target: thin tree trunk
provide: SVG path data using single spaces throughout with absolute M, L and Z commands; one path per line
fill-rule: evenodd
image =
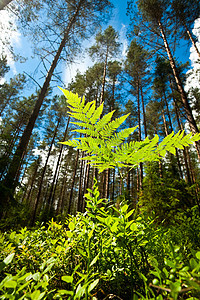
M 189 166 L 187 157 L 186 152 L 186 148 L 185 146 L 183 150 L 184 166 L 185 164 L 186 174 L 187 181 L 190 185 L 192 183 L 192 179 Z M 172 92 L 172 96 L 175 110 L 176 117 L 178 125 L 179 130 L 183 131 L 183 127 L 180 121 L 180 116 L 176 102 L 175 97 L 174 99 L 173 92 L 174 92 L 173 89 L 171 79 L 170 82 L 170 87 Z
M 165 91 L 163 91 L 164 99 L 166 107 L 168 119 L 169 121 L 169 125 L 172 133 L 173 130 L 173 127 L 170 114 L 169 109 L 168 103 Z
M 140 173 L 139 175 L 140 172 L 138 166 L 137 169 L 137 188 L 136 189 L 138 194 L 140 190 Z
M 108 199 L 109 197 L 109 189 L 110 175 L 110 169 L 106 169 L 105 172 L 105 198 Z
M 163 91 L 165 103 L 168 117 L 170 129 L 172 129 L 169 131 L 173 132 L 173 127 L 170 114 L 167 100 L 166 96 L 165 91 Z M 179 171 L 180 175 L 180 176 L 183 180 L 183 173 L 181 167 L 180 158 L 179 153 L 177 148 L 176 150 L 176 155 L 178 166 Z
M 129 201 L 130 198 L 130 170 L 127 174 L 126 182 L 127 184 L 127 195 Z
M 112 178 L 113 176 L 112 181 L 113 181 L 112 184 L 112 194 L 111 198 L 112 202 L 114 202 L 114 198 L 115 188 L 115 168 L 114 167 L 113 172 L 112 176 L 113 174 Z
M 167 135 L 168 137 L 168 131 L 167 124 L 164 112 L 163 108 L 162 110 L 162 115 L 164 127 L 166 137 Z
M 78 164 L 79 152 L 79 150 L 77 150 L 76 160 L 75 161 L 74 172 L 73 174 L 71 187 L 69 199 L 68 214 L 70 214 L 71 210 L 72 201 L 73 197 L 73 193 L 75 181 L 77 168 Z
M 89 184 L 90 167 L 90 164 L 86 164 L 85 178 L 84 183 L 83 196 L 84 196 L 88 188 Z M 86 204 L 85 202 L 85 198 L 83 198 L 82 207 L 82 212 L 86 211 L 85 210 L 85 206 Z
M 52 197 L 56 194 L 54 192 L 56 188 L 55 183 L 57 177 L 58 171 L 58 170 L 60 163 L 62 155 L 64 145 L 62 144 L 61 143 L 60 150 L 57 162 L 56 167 L 54 174 L 53 180 L 51 186 L 48 202 L 49 204 L 49 208 L 50 210 L 52 206 L 54 201 L 54 197 Z M 66 140 L 66 137 L 68 129 L 70 118 L 69 116 L 68 119 L 65 131 L 64 133 L 63 142 Z
M 143 121 L 144 127 L 145 139 L 147 136 L 147 130 L 146 119 L 146 115 L 144 102 L 143 91 L 142 86 L 140 83 L 140 87 L 141 97 L 142 103 L 143 117 Z
M 26 199 L 26 203 L 30 203 L 30 201 L 29 200 L 34 186 L 37 173 L 40 163 L 40 156 L 36 161 L 36 163 L 34 173 L 32 177 L 30 185 L 30 189 L 29 189 L 27 197 L 26 196 L 26 191 L 23 197 L 22 202 Z
M 139 129 L 138 136 L 138 140 L 141 141 L 141 125 L 140 110 L 140 101 L 139 92 L 140 90 L 139 81 L 137 81 L 137 88 L 136 86 L 137 90 L 137 98 L 138 114 L 138 131 Z M 143 164 L 141 163 L 139 164 L 140 168 L 140 172 L 139 183 L 140 189 L 142 189 L 143 173 Z
M 57 210 L 56 212 L 57 214 L 61 213 L 62 215 L 64 208 L 64 197 L 66 189 L 67 181 L 66 179 L 67 175 L 67 168 L 68 164 L 66 164 L 65 172 L 63 177 L 61 190 L 60 193 L 57 206 Z
M 31 223 L 32 227 L 34 225 L 36 214 L 38 206 L 40 199 L 41 194 L 43 185 L 43 181 L 45 174 L 48 163 L 49 158 L 51 153 L 52 147 L 54 143 L 58 128 L 60 121 L 61 121 L 59 117 L 55 130 L 54 129 L 54 133 L 49 149 L 43 169 L 40 182 L 39 189 L 35 201 L 33 209 L 33 213 Z
M 82 4 L 84 0 L 80 0 L 75 12 L 70 20 L 59 47 L 55 56 L 48 72 L 44 83 L 42 87 L 36 103 L 27 125 L 23 133 L 20 141 L 8 170 L 7 175 L 3 183 L 4 187 L 2 193 L 2 199 L 5 205 L 13 196 L 17 185 L 16 178 L 17 172 L 22 161 L 31 135 L 42 104 L 44 99 L 47 92 L 48 87 L 59 59 L 62 51 L 65 46 L 70 31 L 72 27 L 75 22 Z
M 102 89 L 100 97 L 100 105 L 102 104 L 104 95 L 105 84 L 106 78 L 107 63 L 108 57 L 108 47 L 107 49 L 104 65 L 103 77 L 102 84 Z
M 78 200 L 77 211 L 81 212 L 82 208 L 82 204 L 83 192 L 82 188 L 83 186 L 83 160 L 81 160 L 80 174 L 79 177 L 79 185 L 78 196 Z M 84 152 L 82 152 L 82 159 L 84 156 Z
M 183 20 L 182 22 L 190 39 L 200 59 L 200 53 L 199 49 L 198 49 L 194 39 L 192 35 L 185 22 Z
M 175 62 L 168 44 L 164 30 L 161 22 L 159 21 L 158 20 L 158 24 L 162 36 L 165 48 L 168 55 L 169 60 L 174 76 L 177 86 L 179 92 L 184 106 L 188 122 L 189 122 L 190 129 L 193 134 L 199 133 L 199 131 L 190 106 L 185 92 L 181 81 L 177 70 Z M 199 162 L 200 160 L 200 144 L 198 140 L 195 144 L 198 156 Z

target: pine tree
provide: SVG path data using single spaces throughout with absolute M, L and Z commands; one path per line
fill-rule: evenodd
M 89 53 L 92 58 L 96 58 L 102 62 L 104 63 L 103 77 L 102 82 L 102 87 L 100 99 L 100 106 L 103 101 L 106 78 L 107 67 L 109 59 L 110 58 L 114 56 L 114 57 L 118 54 L 120 45 L 118 41 L 118 34 L 111 25 L 102 33 L 101 31 L 97 34 L 95 38 L 96 42 L 93 46 L 89 48 Z

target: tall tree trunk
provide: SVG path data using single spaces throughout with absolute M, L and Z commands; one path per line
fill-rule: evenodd
M 140 89 L 141 95 L 142 105 L 143 117 L 143 121 L 144 127 L 145 139 L 147 136 L 147 130 L 146 119 L 146 115 L 144 102 L 143 91 L 141 83 L 140 85 Z
M 110 176 L 110 169 L 106 169 L 105 172 L 105 198 L 108 199 L 109 197 L 109 190 Z
M 84 182 L 83 195 L 84 196 L 88 188 L 89 184 L 90 167 L 90 164 L 86 164 L 85 178 Z M 81 199 L 83 200 L 82 203 L 82 212 L 86 211 L 85 210 L 85 206 L 86 204 L 85 202 L 85 198 Z
M 167 99 L 166 94 L 164 89 L 163 91 L 164 99 L 166 107 L 168 119 L 169 120 L 170 132 L 173 132 L 173 127 L 171 117 L 169 110 L 169 108 Z M 183 179 L 183 174 L 180 161 L 180 158 L 179 153 L 177 148 L 176 151 L 176 155 L 177 161 L 179 172 L 181 178 Z
M 8 170 L 7 175 L 3 183 L 2 196 L 2 200 L 5 206 L 11 198 L 12 199 L 17 185 L 16 176 L 23 159 L 29 141 L 37 118 L 48 88 L 55 69 L 57 65 L 62 51 L 65 46 L 68 37 L 71 29 L 73 25 L 76 21 L 79 11 L 84 0 L 80 0 L 75 12 L 71 18 L 65 32 L 62 40 L 55 56 L 48 72 L 44 83 L 42 87 L 36 103 L 27 125 L 23 133 L 20 141 Z
M 65 171 L 62 182 L 61 189 L 59 196 L 57 207 L 56 213 L 58 214 L 61 213 L 62 215 L 64 208 L 64 201 L 66 188 L 67 184 L 67 179 L 66 181 L 67 175 L 68 170 L 67 172 L 68 162 L 65 166 Z
M 166 108 L 168 118 L 169 122 L 169 124 L 171 131 L 170 129 L 171 133 L 173 131 L 173 127 L 170 114 L 169 109 L 168 103 L 165 91 L 163 89 L 164 100 Z
M 33 213 L 31 223 L 31 225 L 34 225 L 36 214 L 38 206 L 40 199 L 41 194 L 43 185 L 43 181 L 45 174 L 49 159 L 51 153 L 52 147 L 54 143 L 58 128 L 60 121 L 61 121 L 59 117 L 55 130 L 54 129 L 54 133 L 49 149 L 43 169 L 40 182 L 39 188 L 36 199 L 35 200 L 33 208 Z
M 179 92 L 184 106 L 188 122 L 189 122 L 190 129 L 193 134 L 199 133 L 199 131 L 195 120 L 189 103 L 185 92 L 179 75 L 177 70 L 176 65 L 169 46 L 162 24 L 159 20 L 158 23 L 158 25 L 162 36 L 165 48 L 168 55 L 169 60 L 174 76 L 177 86 Z M 200 144 L 198 140 L 195 144 L 198 156 L 199 162 L 200 160 Z
M 73 196 L 74 185 L 75 183 L 76 174 L 78 163 L 79 154 L 79 150 L 77 150 L 77 153 L 75 163 L 74 170 L 72 178 L 72 182 L 71 187 L 69 198 L 68 210 L 68 214 L 72 213 L 71 212 L 71 208 Z
M 54 192 L 56 188 L 55 182 L 58 174 L 58 171 L 62 155 L 64 145 L 62 144 L 61 143 L 60 150 L 57 162 L 56 167 L 54 174 L 53 180 L 51 186 L 48 202 L 49 204 L 49 209 L 51 209 L 52 205 L 53 205 L 55 192 Z M 68 117 L 68 119 L 65 131 L 64 133 L 63 142 L 66 140 L 67 133 L 70 119 L 70 117 Z
M 137 86 L 136 85 L 137 92 L 136 90 L 137 94 L 137 98 L 138 114 L 138 131 L 139 129 L 138 136 L 138 140 L 141 141 L 141 125 L 140 110 L 140 99 L 139 92 L 140 90 L 139 79 L 136 84 Z M 140 173 L 139 181 L 140 189 L 142 189 L 143 173 L 143 165 L 144 164 L 140 163 L 140 171 L 139 175 Z
M 167 135 L 168 137 L 168 131 L 167 124 L 165 116 L 164 109 L 162 109 L 162 115 L 164 127 L 166 137 Z
M 27 188 L 23 196 L 22 201 L 23 203 L 26 198 L 26 203 L 29 203 L 30 202 L 29 199 L 31 195 L 32 190 L 34 185 L 37 173 L 40 163 L 40 157 L 37 157 L 39 158 L 35 161 L 35 165 L 34 172 L 30 181 L 30 190 L 29 188 L 28 195 L 27 192 L 28 189 Z M 27 195 L 26 197 L 26 193 Z
M 199 57 L 200 60 L 200 53 L 199 49 L 198 49 L 194 39 L 189 29 L 184 21 L 182 19 L 182 22 L 190 39 Z
M 112 193 L 111 198 L 112 202 L 114 202 L 114 198 L 115 188 L 115 168 L 114 167 L 113 172 L 112 176 L 113 174 L 112 179 Z
M 83 164 L 83 160 L 81 160 L 80 174 L 79 177 L 79 185 L 78 196 L 78 200 L 77 211 L 81 212 L 82 211 L 82 207 L 83 191 L 83 168 L 84 168 Z M 84 156 L 84 152 L 82 152 L 82 159 Z
M 183 131 L 183 127 L 181 122 L 180 121 L 180 116 L 177 105 L 176 101 L 173 95 L 174 90 L 173 87 L 171 79 L 170 82 L 170 88 L 172 92 L 172 97 L 175 110 L 176 118 L 178 125 L 179 130 Z M 190 185 L 192 183 L 192 179 L 189 166 L 187 157 L 186 152 L 186 148 L 188 147 L 184 147 L 183 152 L 184 164 L 186 171 L 186 175 L 187 181 Z
M 130 170 L 127 174 L 126 180 L 127 188 L 127 195 L 129 201 L 130 198 Z
M 103 77 L 102 82 L 102 88 L 100 98 L 100 105 L 102 104 L 104 95 L 105 84 L 106 78 L 107 63 L 108 57 L 108 47 L 107 49 L 104 65 Z

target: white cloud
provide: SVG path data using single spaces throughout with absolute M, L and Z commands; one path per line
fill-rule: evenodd
M 120 31 L 119 34 L 119 38 L 120 42 L 122 45 L 122 56 L 125 57 L 127 52 L 128 44 L 128 42 L 126 36 L 126 25 L 122 24 L 120 25 L 122 26 Z
M 192 69 L 187 72 L 187 73 L 189 76 L 186 81 L 185 90 L 188 91 L 191 87 L 196 88 L 194 87 L 200 88 L 200 72 L 199 67 L 200 69 L 200 63 L 198 62 L 199 58 L 199 57 L 193 45 L 192 45 L 190 49 L 190 58 Z M 196 44 L 200 52 L 200 18 L 199 18 L 195 21 L 194 26 L 193 33 L 197 38 L 198 40 Z
M 20 40 L 21 35 L 17 28 L 16 23 L 16 18 L 13 14 L 6 10 L 1 10 L 0 13 L 0 30 L 1 34 L 0 45 L 0 54 L 6 55 L 8 64 L 15 75 L 17 73 L 16 69 L 13 55 L 11 49 L 11 47 L 15 48 L 21 46 L 21 38 Z
M 63 78 L 64 76 L 63 80 L 66 85 L 72 81 L 72 79 L 74 79 L 77 73 L 77 69 L 82 75 L 88 68 L 88 67 L 92 66 L 93 63 L 88 54 L 87 54 L 84 59 L 85 60 L 81 60 L 78 62 L 76 62 L 70 65 L 66 65 L 65 68 Z

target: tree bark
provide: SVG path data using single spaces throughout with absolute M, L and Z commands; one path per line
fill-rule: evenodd
M 83 191 L 83 171 L 84 167 L 83 164 L 83 160 L 81 160 L 80 174 L 79 177 L 79 185 L 78 196 L 78 200 L 77 211 L 81 212 L 82 211 L 82 207 Z M 84 156 L 84 152 L 82 152 L 82 159 Z
M 85 178 L 84 183 L 83 196 L 84 196 L 88 188 L 89 184 L 90 167 L 90 164 L 86 164 Z M 85 198 L 83 198 L 82 205 L 82 212 L 86 211 L 85 210 L 85 206 L 86 204 L 85 202 Z
M 64 145 L 62 144 L 61 143 L 60 150 L 57 162 L 56 167 L 54 174 L 53 180 L 51 186 L 48 202 L 49 204 L 49 209 L 51 209 L 52 205 L 53 205 L 55 192 L 56 187 L 57 183 L 55 186 L 56 177 L 57 179 L 58 170 L 60 163 L 62 155 Z M 70 118 L 69 116 L 68 119 L 65 131 L 64 133 L 63 142 L 66 140 L 66 137 L 68 129 Z
M 195 41 L 192 35 L 185 22 L 183 20 L 182 22 L 190 39 L 200 59 L 200 52 L 196 45 Z
M 177 70 L 176 65 L 169 46 L 163 27 L 161 22 L 159 21 L 158 20 L 158 25 L 160 30 L 161 36 L 162 36 L 165 48 L 168 55 L 169 60 L 174 76 L 177 86 L 179 92 L 184 106 L 188 122 L 189 122 L 190 129 L 193 134 L 199 133 L 199 131 L 190 106 L 185 92 L 181 81 Z M 198 156 L 199 162 L 200 160 L 200 145 L 199 141 L 197 142 L 195 142 L 195 144 Z
M 138 131 L 139 129 L 138 136 L 139 134 L 138 139 L 140 142 L 141 140 L 141 125 L 140 110 L 140 103 L 139 90 L 140 92 L 139 79 L 136 84 L 137 86 L 136 85 L 137 92 L 136 90 L 137 94 L 137 98 L 138 114 Z M 140 189 L 142 189 L 143 173 L 143 165 L 144 164 L 140 163 L 140 171 L 139 175 L 140 173 L 139 181 Z
M 24 202 L 24 199 L 27 204 L 31 202 L 29 200 L 31 196 L 31 195 L 34 185 L 37 173 L 40 163 L 40 157 L 36 160 L 35 165 L 35 169 L 33 175 L 31 179 L 30 186 L 30 188 L 28 192 L 27 197 L 26 195 L 27 189 L 23 197 L 22 202 Z
M 43 169 L 40 182 L 39 188 L 36 199 L 35 200 L 33 209 L 33 213 L 31 223 L 32 227 L 34 225 L 36 214 L 38 206 L 40 199 L 41 193 L 42 191 L 43 181 L 45 174 L 49 159 L 51 153 L 52 147 L 54 143 L 58 128 L 60 121 L 61 121 L 59 117 L 55 130 L 54 129 L 54 133 L 49 149 Z
M 102 89 L 100 97 L 100 105 L 102 104 L 104 95 L 105 84 L 106 78 L 107 63 L 108 57 L 108 47 L 107 49 L 104 65 L 103 79 L 102 82 Z
M 143 91 L 142 86 L 140 83 L 140 87 L 141 97 L 142 103 L 143 117 L 143 121 L 144 127 L 145 139 L 147 136 L 147 131 L 146 118 L 145 107 L 144 102 Z
M 75 182 L 76 174 L 78 163 L 79 154 L 79 150 L 77 150 L 76 160 L 75 161 L 74 172 L 73 174 L 71 187 L 69 199 L 68 214 L 72 213 L 71 212 L 71 208 L 73 195 L 74 186 Z

